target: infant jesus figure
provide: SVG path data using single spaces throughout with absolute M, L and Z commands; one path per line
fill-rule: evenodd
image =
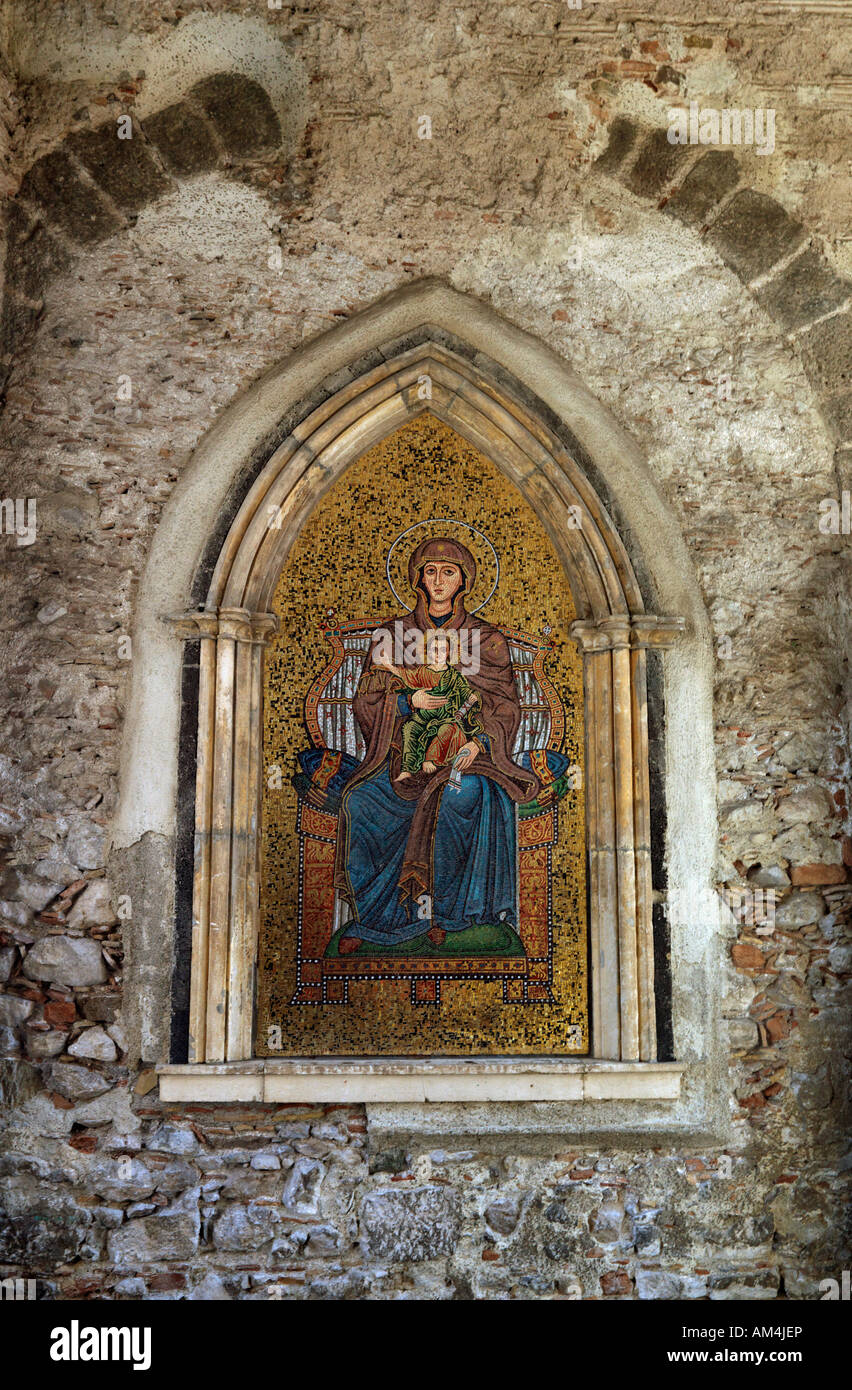
M 395 781 L 400 782 L 410 779 L 416 772 L 434 773 L 439 765 L 452 761 L 470 739 L 484 737 L 484 727 L 478 713 L 482 700 L 458 669 L 449 663 L 450 643 L 447 634 L 434 629 L 427 636 L 427 664 L 411 668 L 397 667 L 381 661 L 376 663 L 399 677 L 409 693 L 424 689 L 444 698 L 444 704 L 432 709 L 415 709 L 405 721 L 402 731 L 402 769 Z

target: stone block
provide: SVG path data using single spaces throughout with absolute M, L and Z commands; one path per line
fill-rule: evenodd
M 778 750 L 775 759 L 790 771 L 815 770 L 821 762 L 824 753 L 823 740 L 817 735 L 806 731 L 792 735 Z
M 101 1205 L 93 1209 L 93 1223 L 106 1229 L 116 1229 L 121 1225 L 124 1219 L 124 1213 L 123 1208 L 105 1205 Z
M 149 1196 L 157 1185 L 158 1175 L 154 1175 L 148 1167 L 137 1158 L 128 1156 L 112 1159 L 96 1155 L 86 1169 L 85 1184 L 87 1190 L 111 1202 L 139 1201 Z
M 629 1274 L 624 1270 L 611 1270 L 604 1273 L 601 1277 L 600 1282 L 602 1294 L 608 1298 L 630 1298 L 633 1292 L 633 1284 Z
M 728 1043 L 731 1050 L 745 1052 L 752 1050 L 759 1045 L 759 1032 L 756 1022 L 750 1018 L 742 1017 L 727 1020 Z
M 458 1193 L 444 1186 L 430 1185 L 405 1191 L 381 1190 L 367 1194 L 361 1206 L 360 1221 L 364 1253 L 369 1257 L 398 1262 L 407 1261 L 416 1262 L 450 1254 L 454 1251 L 460 1235 L 460 1201 Z
M 852 382 L 852 312 L 847 311 L 814 326 L 802 333 L 798 341 L 809 377 L 822 395 L 829 396 L 839 395 L 848 391 Z
M 185 102 L 180 102 L 167 107 L 144 120 L 142 124 L 146 136 L 158 149 L 167 167 L 175 174 L 184 176 L 203 172 L 213 167 L 218 160 L 218 149 L 205 120 Z
M 785 1294 L 786 1299 L 820 1301 L 823 1293 L 822 1285 L 825 1275 L 823 1270 L 809 1270 L 805 1268 L 785 1266 L 782 1270 Z
M 231 1301 L 231 1297 L 221 1277 L 212 1270 L 209 1270 L 197 1285 L 193 1286 L 186 1296 L 187 1301 Z
M 794 221 L 776 201 L 751 189 L 745 189 L 734 196 L 708 231 L 707 236 L 725 262 L 743 281 L 747 282 L 766 272 L 804 240 L 807 235 L 800 224 Z
M 513 1199 L 503 1198 L 489 1204 L 484 1214 L 486 1222 L 493 1232 L 499 1235 L 506 1236 L 511 1235 L 517 1226 L 520 1212 L 519 1203 Z
M 18 1176 L 0 1180 L 0 1262 L 38 1268 L 72 1260 L 78 1255 L 92 1220 L 91 1213 L 71 1196 L 55 1186 L 40 1182 L 28 1176 Z
M 104 202 L 97 192 L 84 180 L 66 148 L 60 147 L 36 161 L 24 177 L 19 192 L 21 197 L 43 209 L 48 219 L 78 243 L 87 244 L 103 239 L 119 231 L 125 223 Z
M 603 1245 L 617 1242 L 621 1235 L 625 1215 L 623 1206 L 618 1200 L 606 1200 L 592 1218 L 591 1228 L 598 1243 Z
M 852 283 L 840 277 L 817 251 L 808 249 L 781 272 L 756 291 L 756 300 L 788 331 L 795 330 L 836 309 L 852 294 Z
M 281 1219 L 281 1213 L 278 1207 L 260 1203 L 243 1206 L 230 1206 L 216 1220 L 213 1226 L 212 1238 L 215 1248 L 222 1250 L 247 1252 L 257 1250 L 271 1240 L 277 1233 Z
M 45 1060 L 60 1055 L 64 1049 L 68 1036 L 68 1031 L 57 1029 L 42 1030 L 39 1025 L 27 1027 L 25 1031 L 25 1045 L 27 1056 L 34 1060 Z
M 115 1043 L 103 1029 L 96 1025 L 85 1029 L 79 1036 L 68 1048 L 69 1055 L 76 1057 L 108 1062 L 115 1061 L 118 1055 Z
M 27 334 L 33 329 L 38 320 L 41 311 L 7 294 L 4 298 L 0 320 L 0 387 L 8 378 L 11 364 Z
M 280 124 L 264 88 L 252 80 L 235 73 L 220 73 L 196 83 L 190 94 L 199 102 L 214 125 L 227 152 L 236 157 L 249 157 L 278 147 L 281 141 Z
M 259 1152 L 253 1155 L 250 1165 L 252 1169 L 263 1171 L 268 1171 L 280 1170 L 281 1165 L 279 1157 L 275 1153 Z
M 394 1173 L 401 1173 L 406 1171 L 410 1165 L 409 1154 L 403 1149 L 393 1149 L 371 1155 L 369 1159 L 369 1170 L 370 1174 L 383 1172 Z M 282 1126 L 277 1130 L 280 1135 Z
M 758 888 L 769 888 L 782 891 L 790 886 L 790 879 L 786 870 L 781 865 L 765 865 L 761 864 L 748 870 L 747 876 L 749 883 Z
M 334 1226 L 317 1226 L 311 1230 L 304 1248 L 304 1255 L 308 1258 L 327 1258 L 339 1253 L 341 1245 L 341 1238 L 340 1233 Z
M 828 792 L 825 787 L 817 783 L 804 783 L 794 786 L 788 795 L 779 798 L 777 806 L 778 819 L 785 824 L 814 824 L 825 820 L 833 815 L 833 808 Z
M 200 1225 L 200 1215 L 198 1209 L 198 1189 L 192 1189 L 172 1205 L 155 1214 L 128 1222 L 108 1236 L 108 1257 L 115 1266 L 136 1269 L 141 1265 L 163 1260 L 178 1261 L 193 1258 L 198 1248 Z
M 186 1126 L 167 1123 L 163 1123 L 153 1132 L 146 1142 L 146 1147 L 151 1150 L 180 1155 L 195 1153 L 199 1146 L 197 1138 L 191 1129 Z
M 0 998 L 0 1026 L 15 1028 L 20 1027 L 33 1011 L 34 1005 L 32 1001 L 9 994 L 2 994 Z
M 129 1277 L 118 1281 L 114 1286 L 113 1292 L 117 1297 L 138 1300 L 145 1299 L 147 1292 L 145 1281 L 141 1278 Z
M 617 116 L 610 127 L 608 145 L 595 162 L 594 168 L 601 173 L 614 174 L 634 145 L 638 132 L 636 125 L 622 116 Z
M 679 188 L 674 191 L 664 205 L 664 211 L 690 226 L 702 226 L 717 203 L 737 186 L 740 176 L 738 165 L 733 155 L 728 152 L 710 151 L 701 158 L 686 175 Z
M 72 1063 L 54 1062 L 50 1068 L 49 1077 L 49 1086 L 60 1095 L 71 1101 L 86 1101 L 101 1095 L 110 1090 L 113 1084 L 112 1080 L 100 1072 Z
M 5 288 L 30 299 L 42 299 L 48 284 L 55 276 L 69 267 L 71 260 L 64 248 L 40 225 L 32 223 L 19 204 L 12 202 L 8 204 Z
M 352 1269 L 336 1277 L 312 1280 L 308 1292 L 308 1297 L 312 1300 L 345 1301 L 359 1300 L 370 1297 L 370 1282 L 361 1271 Z
M 852 436 L 852 389 L 824 398 L 820 401 L 820 410 L 831 432 L 834 439 L 841 441 L 849 440 Z
M 68 927 L 76 930 L 90 926 L 114 926 L 118 920 L 110 904 L 111 887 L 107 879 L 95 879 L 89 883 L 74 903 L 68 917 Z
M 106 990 L 94 989 L 77 999 L 84 1017 L 88 1020 L 110 1024 L 114 1022 L 121 1005 L 121 993 L 117 990 Z
M 5 983 L 9 978 L 17 958 L 17 949 L 13 946 L 4 946 L 0 948 L 0 983 Z
M 87 986 L 103 983 L 107 978 L 107 972 L 100 945 L 90 938 L 58 935 L 45 937 L 31 948 L 24 961 L 23 972 L 29 979 L 46 981 L 67 986 Z
M 157 1191 L 161 1193 L 177 1193 L 186 1188 L 195 1184 L 198 1180 L 198 1171 L 192 1164 L 181 1159 L 177 1158 L 169 1160 L 163 1167 L 156 1169 L 156 1177 Z
M 63 888 L 78 878 L 78 868 L 67 859 L 51 857 L 39 860 L 35 866 L 35 872 L 39 877 L 47 879 Z M 52 521 L 55 534 L 55 522 L 61 518 L 69 518 L 69 509 L 55 506 L 55 501 L 64 497 L 61 493 L 38 499 L 38 526 L 40 535 L 46 532 Z M 63 495 L 67 498 L 75 495 L 69 490 Z
M 726 1300 L 747 1301 L 776 1299 L 780 1281 L 778 1271 L 774 1269 L 746 1270 L 723 1271 L 711 1274 L 707 1282 L 708 1297 L 713 1301 Z
M 316 1160 L 300 1156 L 296 1161 L 287 1176 L 282 1195 L 282 1202 L 285 1208 L 294 1214 L 306 1215 L 315 1214 L 318 1208 L 319 1194 L 325 1172 L 323 1164 Z
M 627 186 L 640 197 L 657 198 L 674 179 L 679 169 L 692 152 L 688 147 L 670 143 L 667 138 L 667 131 L 660 129 L 650 134 L 642 145 L 632 169 L 626 180 Z
M 707 1281 L 703 1276 L 676 1274 L 657 1269 L 640 1269 L 636 1271 L 635 1282 L 637 1297 L 642 1300 L 684 1300 L 705 1298 L 707 1290 Z
M 56 884 L 37 877 L 30 878 L 15 871 L 11 877 L 10 889 L 16 899 L 23 902 L 35 912 L 40 912 L 57 896 L 58 890 Z
M 659 1230 L 654 1225 L 637 1225 L 634 1230 L 634 1247 L 640 1258 L 651 1259 L 659 1255 L 661 1251 L 661 1238 Z
M 146 204 L 163 195 L 172 187 L 171 181 L 161 170 L 139 127 L 134 125 L 132 138 L 124 139 L 119 138 L 117 121 L 110 121 L 92 131 L 82 131 L 71 134 L 65 143 L 95 181 L 125 213 L 136 213 Z
M 102 867 L 105 835 L 103 828 L 86 817 L 78 817 L 73 823 L 69 831 L 66 844 L 66 851 L 69 859 L 81 869 L 91 870 Z
M 816 923 L 824 914 L 825 908 L 821 896 L 812 892 L 794 892 L 775 907 L 775 923 L 777 927 L 796 928 Z

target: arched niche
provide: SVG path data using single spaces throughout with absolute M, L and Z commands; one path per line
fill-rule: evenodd
M 252 1029 L 259 904 L 258 864 L 262 754 L 261 686 L 264 643 L 276 626 L 270 599 L 291 546 L 314 505 L 356 459 L 407 420 L 428 410 L 495 462 L 544 521 L 561 561 L 580 616 L 571 628 L 584 653 L 589 901 L 594 1057 L 624 1061 L 656 1061 L 646 662 L 647 648 L 671 644 L 685 623 L 681 616 L 648 614 L 629 557 L 608 513 L 582 469 L 547 425 L 506 386 L 477 364 L 431 340 L 398 352 L 340 387 L 305 417 L 272 454 L 249 490 L 221 548 L 202 609 L 177 618 L 178 633 L 201 642 L 198 724 L 189 1061 L 212 1063 L 247 1060 L 254 1054 Z
M 712 650 L 706 613 L 680 528 L 634 442 L 556 354 L 477 301 L 430 280 L 402 290 L 311 343 L 269 373 L 229 408 L 202 442 L 160 520 L 138 596 L 120 801 L 112 831 L 116 873 L 140 884 L 128 974 L 133 1045 L 140 1055 L 159 1063 L 165 1098 L 464 1100 L 476 1099 L 588 1100 L 642 1098 L 649 1103 L 640 1128 L 658 1133 L 676 1112 L 654 1104 L 680 1099 L 677 1126 L 703 1124 L 714 1105 L 711 1079 L 719 1065 L 716 913 L 708 909 L 715 842 L 715 790 L 712 749 Z M 579 616 L 573 632 L 585 655 L 587 728 L 594 739 L 594 803 L 589 819 L 589 880 L 594 882 L 594 1056 L 525 1064 L 501 1058 L 491 1090 L 482 1087 L 485 1064 L 438 1065 L 252 1058 L 252 968 L 257 920 L 257 815 L 259 696 L 264 643 L 271 628 L 270 595 L 288 547 L 317 499 L 359 454 L 418 412 L 432 410 L 513 478 L 555 538 Z M 653 768 L 659 793 L 654 813 L 669 900 L 683 906 L 670 916 L 672 1062 L 655 1061 L 650 913 L 645 677 L 651 661 L 666 732 Z M 168 990 L 188 975 L 189 885 L 181 886 L 192 855 L 192 821 L 196 831 L 190 1051 L 181 1045 L 181 1007 L 169 1023 Z M 681 1074 L 693 1063 L 697 1082 L 681 1095 Z M 175 633 L 190 640 L 184 666 Z M 423 399 L 421 377 L 431 381 L 431 399 Z

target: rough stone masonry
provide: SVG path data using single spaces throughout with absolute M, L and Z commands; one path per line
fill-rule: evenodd
M 0 24 L 0 166 L 5 193 L 0 496 L 37 501 L 37 539 L 23 545 L 3 510 L 0 710 L 0 1071 L 6 1120 L 0 1159 L 0 1276 L 36 1277 L 42 1298 L 814 1299 L 851 1261 L 843 1230 L 852 846 L 849 836 L 849 508 L 852 450 L 848 124 L 850 9 L 732 3 L 644 5 L 493 5 L 480 0 L 305 0 L 299 4 L 74 0 L 60 7 L 10 0 Z M 359 1106 L 164 1105 L 121 982 L 124 954 L 138 949 L 129 884 L 108 873 L 138 583 L 159 515 L 200 441 L 262 371 L 390 291 L 429 275 L 477 297 L 561 354 L 639 445 L 681 525 L 716 634 L 717 888 L 777 892 L 775 930 L 767 935 L 747 915 L 719 937 L 730 1060 L 726 1086 L 734 1142 L 720 1148 L 589 1147 L 577 1135 L 467 1134 L 388 1146 Z M 668 111 L 690 105 L 775 111 L 775 150 L 670 143 Z M 118 117 L 130 118 L 126 157 L 114 158 Z

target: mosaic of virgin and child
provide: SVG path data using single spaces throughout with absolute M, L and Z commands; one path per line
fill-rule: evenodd
M 408 561 L 408 580 L 415 602 L 414 610 L 388 619 L 374 630 L 351 708 L 367 750 L 342 795 L 334 886 L 352 914 L 336 945 L 341 956 L 357 952 L 363 945 L 392 947 L 425 936 L 434 948 L 443 946 L 448 935 L 484 927 L 517 929 L 517 806 L 535 799 L 541 787 L 535 773 L 512 759 L 522 715 L 506 638 L 501 630 L 468 609 L 478 567 L 471 549 L 450 537 L 436 536 L 417 544 Z

